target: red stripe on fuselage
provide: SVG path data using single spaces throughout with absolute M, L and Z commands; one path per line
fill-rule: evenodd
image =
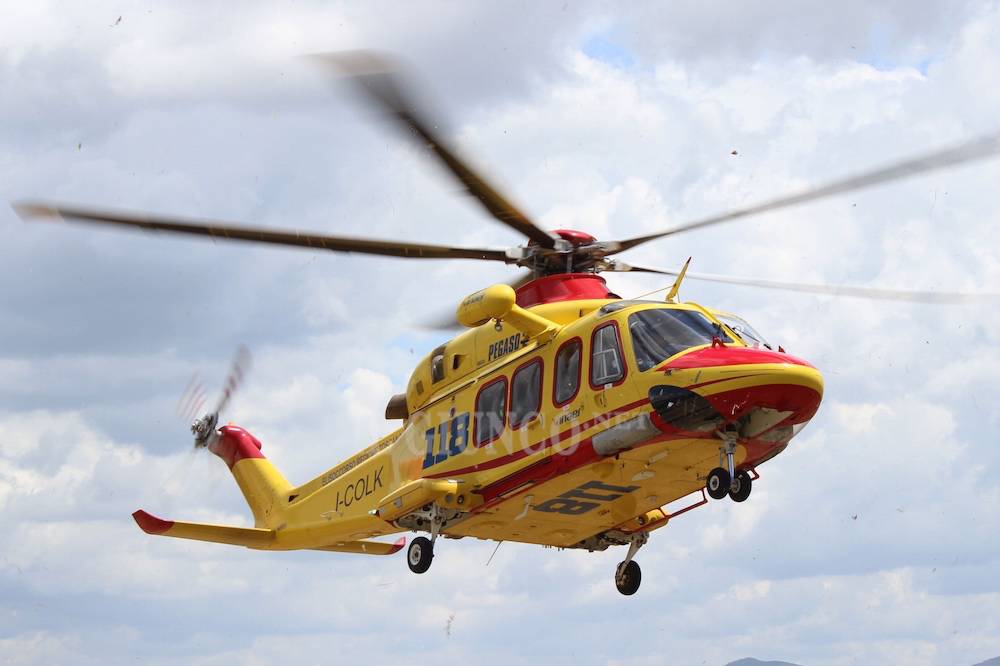
M 423 478 L 446 478 L 500 467 L 524 458 L 532 454 L 548 449 L 572 436 L 588 429 L 619 414 L 630 411 L 648 403 L 649 399 L 643 399 L 597 416 L 582 424 L 577 424 L 539 443 L 489 461 L 458 469 L 428 475 Z
M 601 457 L 593 448 L 591 439 L 588 438 L 572 451 L 560 451 L 476 491 L 484 500 L 484 504 L 473 509 L 473 513 L 478 513 L 519 495 L 528 490 L 533 486 L 553 479 L 596 461 Z
M 684 388 L 691 390 L 727 381 L 742 379 L 753 376 L 751 373 L 747 375 L 736 375 L 695 384 L 688 385 Z
M 534 486 L 597 461 L 602 457 L 594 451 L 591 437 L 586 437 L 576 446 L 544 458 L 512 473 L 476 491 L 485 501 L 472 512 L 478 513 L 524 493 Z M 802 423 L 811 419 L 820 404 L 820 396 L 810 388 L 796 385 L 774 384 L 727 391 L 706 397 L 720 413 L 729 418 L 738 418 L 751 408 L 759 406 L 794 412 L 781 424 Z M 447 472 L 438 473 L 427 478 L 451 478 L 472 472 L 498 467 L 540 452 L 613 416 L 649 403 L 647 399 L 603 414 L 579 426 L 567 430 L 534 446 L 485 463 Z M 774 456 L 776 450 L 784 449 L 787 443 L 752 439 L 742 441 L 748 452 L 741 469 L 751 467 Z M 711 433 L 686 432 L 658 425 L 663 433 L 637 446 L 633 450 L 676 439 L 701 439 L 717 446 L 718 442 Z M 651 417 L 656 424 L 659 420 L 654 411 Z

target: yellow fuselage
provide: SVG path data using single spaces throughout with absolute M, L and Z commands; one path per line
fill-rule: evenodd
M 300 487 L 292 488 L 261 527 L 309 534 L 302 546 L 335 536 L 337 541 L 352 541 L 426 526 L 420 519 L 398 520 L 434 502 L 452 516 L 441 530 L 444 535 L 527 542 L 560 547 L 587 546 L 587 540 L 610 530 L 632 532 L 664 523 L 661 507 L 704 487 L 707 472 L 721 463 L 716 428 L 735 421 L 765 428 L 740 442 L 734 459 L 739 467 L 752 467 L 782 451 L 796 429 L 814 414 L 822 393 L 822 378 L 815 368 L 782 353 L 749 348 L 720 324 L 719 331 L 726 339 L 685 349 L 654 367 L 639 368 L 630 330 L 630 314 L 649 309 L 690 309 L 713 322 L 711 313 L 697 305 L 595 300 L 537 305 L 531 312 L 556 324 L 547 335 L 531 337 L 507 323 L 486 323 L 459 336 L 424 359 L 411 378 L 406 397 L 408 416 L 401 428 L 344 463 Z M 540 369 L 537 410 L 512 415 L 515 374 Z M 557 397 L 557 351 L 579 344 L 579 385 L 568 398 L 572 382 L 565 375 Z M 593 378 L 609 371 L 596 346 L 611 340 L 619 345 L 620 379 L 594 386 Z M 497 397 L 504 392 L 502 424 L 477 410 L 477 398 L 484 393 Z M 692 421 L 680 413 L 702 399 L 714 406 L 715 420 Z M 534 394 L 535 376 L 517 379 L 522 395 Z M 680 390 L 692 398 L 689 405 L 670 403 L 671 391 Z M 680 415 L 680 429 L 664 422 L 658 414 Z M 250 458 L 236 463 L 233 472 L 239 477 L 240 466 L 264 463 Z M 653 394 L 668 396 L 656 406 Z

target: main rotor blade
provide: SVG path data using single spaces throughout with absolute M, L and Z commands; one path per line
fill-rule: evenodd
M 411 100 L 404 94 L 399 77 L 393 74 L 395 69 L 387 59 L 374 53 L 365 51 L 355 51 L 318 55 L 318 59 L 332 65 L 347 76 L 349 80 L 382 110 L 391 114 L 402 128 L 419 136 L 425 145 L 462 184 L 468 193 L 475 197 L 496 220 L 514 229 L 544 248 L 552 249 L 555 245 L 555 238 L 539 227 L 487 182 L 483 176 L 472 169 L 432 128 L 437 126 L 420 116 Z
M 246 227 L 211 221 L 155 216 L 144 213 L 83 208 L 38 202 L 18 202 L 12 206 L 23 219 L 41 219 L 75 221 L 97 224 L 138 228 L 147 231 L 156 231 L 271 244 L 396 257 L 431 259 L 458 258 L 498 261 L 513 263 L 516 259 L 511 259 L 504 250 L 475 248 L 466 248 L 382 240 L 361 239 L 264 228 Z
M 802 283 L 701 273 L 687 271 L 685 279 L 706 281 L 779 290 L 883 300 L 891 300 L 933 304 L 956 304 L 980 302 L 1000 299 L 1000 293 L 967 293 L 900 290 L 848 285 L 830 285 Z M 676 277 L 680 271 L 655 269 L 633 266 L 619 262 L 610 270 L 620 272 L 637 272 L 661 274 Z
M 1000 151 L 1000 134 L 992 134 L 972 140 L 957 146 L 893 164 L 839 180 L 795 194 L 687 223 L 665 231 L 620 241 L 610 241 L 605 244 L 609 249 L 608 254 L 614 254 L 653 240 L 742 218 L 881 184 L 886 183 L 972 161 L 988 158 Z

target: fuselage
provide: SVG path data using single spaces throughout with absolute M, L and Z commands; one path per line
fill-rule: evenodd
M 402 427 L 354 457 L 304 485 L 289 491 L 289 500 L 277 521 L 299 525 L 348 520 L 358 528 L 346 538 L 361 539 L 409 529 L 428 529 L 425 509 L 433 501 L 445 511 L 442 534 L 527 542 L 562 547 L 607 547 L 603 540 L 666 522 L 661 507 L 703 488 L 708 471 L 720 465 L 720 433 L 728 431 L 738 440 L 734 461 L 739 469 L 753 469 L 781 452 L 819 406 L 823 388 L 821 374 L 809 364 L 783 352 L 752 345 L 701 305 L 627 300 L 607 298 L 571 299 L 534 305 L 529 311 L 554 324 L 546 336 L 530 336 L 506 321 L 486 323 L 468 331 L 431 352 L 413 372 L 406 396 L 406 417 Z

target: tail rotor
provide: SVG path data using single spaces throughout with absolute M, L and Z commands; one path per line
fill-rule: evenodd
M 220 399 L 214 410 L 199 418 L 195 418 L 191 424 L 195 448 L 207 448 L 216 436 L 220 413 L 228 406 L 230 400 L 243 383 L 251 367 L 252 359 L 249 351 L 244 345 L 240 345 L 231 364 Z M 189 419 L 199 412 L 206 402 L 205 393 L 199 376 L 196 374 L 183 394 L 178 406 L 178 412 Z
M 176 412 L 177 416 L 189 424 L 193 422 L 204 406 L 207 399 L 204 386 L 198 371 L 193 376 L 181 395 L 177 405 Z

